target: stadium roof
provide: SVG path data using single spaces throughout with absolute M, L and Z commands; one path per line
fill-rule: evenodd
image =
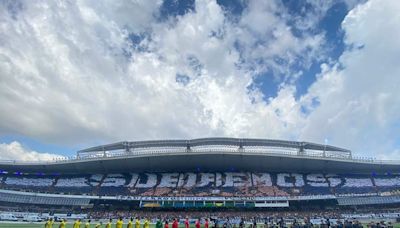
M 349 153 L 350 150 L 345 149 L 328 145 L 325 145 L 308 142 L 302 142 L 281 140 L 261 139 L 237 138 L 198 138 L 200 139 L 182 140 L 164 140 L 142 141 L 132 141 L 130 142 L 126 141 L 93 147 L 81 150 L 77 153 L 86 152 L 108 151 L 115 150 L 128 150 L 138 148 L 165 147 L 185 147 L 189 148 L 193 147 L 213 145 L 245 147 L 257 146 L 272 147 L 292 148 L 300 150 L 309 149 L 307 150 L 312 150 L 344 152 Z
M 77 157 L 70 159 L 57 159 L 50 161 L 0 161 L 0 171 L 32 173 L 112 173 L 135 172 L 185 172 L 208 171 L 216 172 L 225 171 L 249 171 L 272 172 L 296 172 L 307 173 L 311 172 L 336 173 L 380 173 L 385 172 L 400 173 L 400 161 L 384 161 L 362 158 L 354 158 L 349 150 L 331 146 L 305 142 L 299 142 L 279 140 L 220 138 L 204 138 L 189 140 L 170 140 L 123 142 L 89 148 L 79 151 Z

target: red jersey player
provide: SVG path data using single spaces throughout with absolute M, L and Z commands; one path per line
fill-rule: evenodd
M 204 228 L 209 228 L 209 224 L 208 219 L 205 219 L 205 221 Z
M 185 223 L 185 228 L 189 228 L 189 222 L 188 218 L 186 218 Z
M 178 222 L 176 218 L 175 217 L 173 224 L 172 223 L 172 228 L 178 228 Z

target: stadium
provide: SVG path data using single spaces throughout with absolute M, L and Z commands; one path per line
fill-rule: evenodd
M 39 162 L 0 161 L 0 204 L 2 213 L 0 220 L 25 220 L 26 215 L 36 216 L 44 220 L 49 218 L 84 219 L 90 218 L 94 220 L 122 217 L 127 220 L 131 217 L 148 218 L 153 222 L 159 217 L 184 219 L 211 218 L 213 222 L 228 217 L 232 218 L 231 222 L 236 224 L 244 218 L 246 222 L 252 222 L 277 224 L 276 219 L 284 219 L 288 224 L 299 219 L 304 223 L 307 217 L 314 224 L 321 224 L 327 219 L 334 221 L 362 220 L 364 223 L 383 220 L 394 222 L 399 218 L 398 211 L 400 204 L 400 162 L 354 157 L 350 150 L 328 145 L 306 142 L 259 139 L 225 138 L 203 138 L 188 140 L 169 140 L 122 142 L 92 147 L 78 151 L 75 157 Z

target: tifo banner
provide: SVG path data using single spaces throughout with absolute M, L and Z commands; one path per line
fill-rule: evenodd
M 30 190 L 36 190 L 58 193 L 99 195 L 104 197 L 121 195 L 126 196 L 151 197 L 239 197 L 282 197 L 296 199 L 296 197 L 329 197 L 346 194 L 359 194 L 386 193 L 390 194 L 394 191 L 398 191 L 400 186 L 400 175 L 396 174 L 375 175 L 361 174 L 333 174 L 311 173 L 307 174 L 295 173 L 239 172 L 191 172 L 177 173 L 137 173 L 115 174 L 73 175 L 27 175 L 5 174 L 0 176 L 3 189 L 20 190 L 26 188 Z
M 88 187 L 92 186 L 111 187 L 148 188 L 160 187 L 175 188 L 190 188 L 215 187 L 230 187 L 263 186 L 270 187 L 274 186 L 294 188 L 307 186 L 318 187 L 371 187 L 376 186 L 381 187 L 400 186 L 400 176 L 396 175 L 387 175 L 375 177 L 370 175 L 360 175 L 312 174 L 286 173 L 262 173 L 240 172 L 219 172 L 217 173 L 150 173 L 112 174 L 104 175 L 98 174 L 86 176 L 62 176 L 58 177 L 50 176 L 15 176 L 9 175 L 3 179 L 3 183 L 9 185 L 38 186 L 73 187 Z

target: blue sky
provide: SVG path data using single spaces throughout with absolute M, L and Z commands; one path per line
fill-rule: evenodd
M 103 1 L 70 2 L 65 5 L 43 0 L 37 4 L 21 1 L 4 1 L 0 5 L 0 78 L 2 82 L 0 86 L 0 157 L 6 159 L 48 159 L 55 155 L 70 156 L 81 148 L 118 141 L 169 138 L 188 138 L 218 136 L 269 138 L 312 141 L 323 144 L 326 138 L 330 144 L 351 149 L 358 155 L 387 159 L 399 157 L 400 141 L 396 133 L 400 130 L 400 110 L 397 90 L 393 87 L 400 84 L 396 76 L 399 71 L 396 61 L 400 47 L 394 38 L 399 32 L 394 20 L 399 4 L 392 2 L 346 0 L 340 1 L 274 1 L 240 0 L 158 1 Z M 388 34 L 381 38 L 375 34 Z

